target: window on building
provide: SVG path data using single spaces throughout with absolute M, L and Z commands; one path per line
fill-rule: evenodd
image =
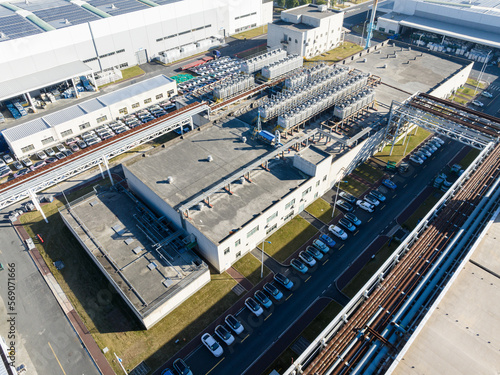
M 72 134 L 73 134 L 73 130 L 72 129 L 68 129 L 68 130 L 61 132 L 61 137 L 64 138 Z
M 318 197 L 319 193 L 317 191 L 314 195 L 314 199 L 316 199 Z
M 125 115 L 129 114 L 128 113 L 128 111 L 126 107 L 119 109 L 119 113 Z
M 121 69 L 128 67 L 128 63 L 126 62 L 119 65 L 120 70 Z
M 320 182 L 319 179 L 316 183 L 316 187 L 319 186 Z
M 35 149 L 34 145 L 32 144 L 30 145 L 29 145 L 25 147 L 21 148 L 22 153 L 26 153 L 30 151 Z
M 42 145 L 44 145 L 54 142 L 54 138 L 53 137 L 49 137 L 41 140 Z
M 295 204 L 295 199 L 293 199 L 285 205 L 285 209 L 289 209 L 291 207 Z
M 254 234 L 259 230 L 259 226 L 258 225 L 255 227 L 247 233 L 247 238 L 251 237 Z
M 327 177 L 326 174 L 323 178 L 323 181 L 326 181 Z
M 88 59 L 82 61 L 85 63 L 87 63 L 97 60 L 97 57 L 95 57 Z
M 290 37 L 287 39 L 290 41 L 293 39 Z
M 163 98 L 163 94 L 162 93 L 155 96 L 156 100 L 158 100 L 162 98 Z
M 309 193 L 312 189 L 312 187 L 309 187 L 309 188 L 305 190 L 302 194 L 302 198 L 303 197 Z
M 90 127 L 90 123 L 88 122 L 85 123 L 80 125 L 79 126 L 79 130 L 83 130 Z
M 278 212 L 276 210 L 276 212 L 272 214 L 272 215 L 267 218 L 267 223 L 268 223 L 278 216 Z
M 121 49 L 121 50 L 116 51 L 117 54 L 125 52 L 125 49 Z
M 224 250 L 224 255 L 226 255 L 230 252 L 230 248 L 229 247 Z
M 285 221 L 289 219 L 294 216 L 294 212 L 293 210 L 282 219 Z
M 134 103 L 133 105 L 132 103 L 132 108 L 138 108 L 140 105 L 140 103 Z
M 186 30 L 188 31 L 184 31 L 177 34 L 180 36 L 181 35 L 184 35 L 190 32 L 190 30 Z
M 235 241 L 235 247 L 239 246 L 241 243 L 241 239 L 237 239 L 239 240 Z
M 390 30 L 388 31 L 390 35 L 391 34 L 395 34 L 395 31 L 393 30 L 388 29 Z
M 277 223 L 275 223 L 275 224 L 266 230 L 266 235 L 267 235 L 273 231 L 277 228 Z
M 144 104 L 147 104 L 151 102 L 153 100 L 150 98 L 148 98 L 144 100 Z
M 98 123 L 101 123 L 107 120 L 107 116 L 105 115 L 103 116 L 102 116 L 96 119 L 97 124 Z
M 174 90 L 170 90 L 167 92 L 168 96 L 169 97 L 174 94 Z
M 159 42 L 163 40 L 163 38 L 160 38 L 156 39 L 156 42 Z
M 242 257 L 241 256 L 241 251 L 236 253 L 236 258 Z
M 385 32 L 385 28 L 381 27 L 379 27 L 378 30 L 382 32 Z
M 295 41 L 296 45 L 298 42 L 298 40 L 296 38 Z

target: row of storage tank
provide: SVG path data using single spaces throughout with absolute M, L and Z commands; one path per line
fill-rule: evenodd
M 273 79 L 280 76 L 285 74 L 295 69 L 297 69 L 303 66 L 303 60 L 302 56 L 296 55 L 289 55 L 283 59 L 270 64 L 262 68 L 262 77 L 269 79 Z
M 305 103 L 278 117 L 278 126 L 284 129 L 287 129 L 301 123 L 306 120 L 335 105 L 335 110 L 337 107 L 337 103 L 348 97 L 351 93 L 355 91 L 356 83 L 354 82 L 346 82 L 341 85 L 334 87 L 327 91 L 311 99 Z M 358 94 L 354 96 L 357 98 L 365 97 L 365 91 L 369 91 L 372 95 L 371 100 L 373 100 L 374 94 L 371 90 L 368 89 L 363 91 L 362 95 Z M 366 96 L 366 101 L 370 98 L 367 94 Z M 364 103 L 369 103 L 365 101 Z
M 340 103 L 336 104 L 334 110 L 334 115 L 336 118 L 343 119 L 360 110 L 371 104 L 374 100 L 375 96 L 375 92 L 371 89 L 366 89 L 353 96 L 344 100 Z
M 347 75 L 348 69 L 347 67 L 332 65 L 328 65 L 324 63 L 316 65 L 311 68 L 303 70 L 289 77 L 285 81 L 285 87 L 289 89 L 294 89 L 314 80 L 319 77 L 324 76 L 332 72 L 336 72 L 341 70 L 345 70 Z
M 359 89 L 367 83 L 368 75 L 364 74 L 359 74 L 348 79 L 348 70 L 336 70 L 322 77 L 317 77 L 314 81 L 310 82 L 303 86 L 292 90 L 286 90 L 267 102 L 263 105 L 259 107 L 259 114 L 263 120 L 269 119 L 286 112 L 312 97 L 316 96 L 338 85 L 342 82 L 344 83 L 341 87 L 342 96 L 346 96 Z
M 278 48 L 252 58 L 246 60 L 242 62 L 241 67 L 241 72 L 248 74 L 254 73 L 260 70 L 266 66 L 270 64 L 283 59 L 287 56 L 287 52 L 280 48 Z
M 213 91 L 213 95 L 215 100 L 222 100 L 240 93 L 254 86 L 255 81 L 253 75 L 242 74 L 244 75 L 239 75 L 223 83 L 216 86 Z

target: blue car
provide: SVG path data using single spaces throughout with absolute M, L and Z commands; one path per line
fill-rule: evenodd
M 295 258 L 291 262 L 291 266 L 296 270 L 299 272 L 304 274 L 307 273 L 308 269 L 308 267 L 301 261 Z
M 307 246 L 306 250 L 304 251 L 306 252 L 317 260 L 321 260 L 323 258 L 323 254 L 317 249 L 313 246 Z
M 381 184 L 388 188 L 392 190 L 394 190 L 398 187 L 397 186 L 395 183 L 388 179 L 384 179 Z
M 274 299 L 278 301 L 279 300 L 283 297 L 283 293 L 272 283 L 266 283 L 263 288 L 267 293 L 271 295 Z
M 325 234 L 322 234 L 319 238 L 322 242 L 326 244 L 330 247 L 334 247 L 336 243 L 332 238 Z
M 254 296 L 256 300 L 266 308 L 270 308 L 272 304 L 272 302 L 268 297 L 263 291 L 258 290 L 258 291 L 255 292 Z
M 293 286 L 294 285 L 292 281 L 290 281 L 287 277 L 280 273 L 277 273 L 274 277 L 275 280 L 286 288 L 286 289 L 291 290 Z

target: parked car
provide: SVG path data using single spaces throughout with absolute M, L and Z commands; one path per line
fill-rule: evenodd
M 379 206 L 380 202 L 375 198 L 369 195 L 369 194 L 364 197 L 364 199 L 365 201 L 374 206 Z
M 362 224 L 362 221 L 356 216 L 352 213 L 346 213 L 344 217 L 348 220 L 352 222 L 354 225 L 358 226 Z
M 44 166 L 45 164 L 46 166 L 46 162 L 44 160 L 40 160 L 30 167 L 31 170 L 33 171 Z
M 219 343 L 208 333 L 205 333 L 201 338 L 202 342 L 211 352 L 215 357 L 219 357 L 223 354 L 223 350 Z
M 423 146 L 421 146 L 418 150 L 417 152 L 422 153 L 428 158 L 432 156 L 432 154 L 430 150 Z
M 424 162 L 419 156 L 412 154 L 411 154 L 409 158 L 410 161 L 418 165 L 422 165 Z
M 276 273 L 276 274 L 274 277 L 275 281 L 276 281 L 285 287 L 286 289 L 291 290 L 293 286 L 294 285 L 292 281 L 291 281 L 284 275 L 280 273 Z
M 30 172 L 30 169 L 26 168 L 24 169 L 22 169 L 16 172 L 14 175 L 15 178 L 22 176 Z
M 244 331 L 244 327 L 240 321 L 231 314 L 229 314 L 225 317 L 225 321 L 231 330 L 237 334 L 239 334 Z
M 16 160 L 16 161 L 13 162 L 13 165 L 15 169 L 20 170 L 24 167 L 23 166 L 21 162 Z
M 71 137 L 65 140 L 66 145 L 70 145 L 77 142 L 77 139 L 73 137 Z
M 377 190 L 373 190 L 368 194 L 374 196 L 376 199 L 382 202 L 384 202 L 386 199 L 386 197 L 381 193 Z
M 0 159 L 0 168 L 7 166 L 5 165 L 7 164 L 3 161 L 5 160 Z
M 354 209 L 352 205 L 343 200 L 338 200 L 337 202 L 337 206 L 343 210 L 347 212 L 352 212 Z
M 38 158 L 38 159 L 43 160 L 45 160 L 47 158 L 47 154 L 42 150 L 40 152 L 39 150 L 36 154 Z
M 315 239 L 312 244 L 316 248 L 324 253 L 328 253 L 330 249 L 323 241 L 316 239 Z
M 6 155 L 3 155 L 3 159 L 5 162 L 6 163 L 12 163 L 13 161 L 12 157 L 8 154 L 4 154 Z
M 118 127 L 114 129 L 116 134 L 120 134 L 126 131 L 127 130 L 125 126 L 120 126 L 122 127 Z
M 62 151 L 63 154 L 68 157 L 69 156 L 73 154 L 73 152 L 69 150 L 66 150 Z
M 429 141 L 425 143 L 423 147 L 427 148 L 432 153 L 436 152 L 438 148 L 439 147 L 433 146 L 435 145 L 431 142 L 433 141 Z
M 181 375 L 193 375 L 193 374 L 189 367 L 182 359 L 178 358 L 173 363 L 173 367 L 178 374 Z
M 330 247 L 334 247 L 336 243 L 331 237 L 326 234 L 321 234 L 319 238 L 320 242 L 321 241 Z
M 398 187 L 397 186 L 395 183 L 388 179 L 384 179 L 383 181 L 382 179 L 382 185 L 383 185 L 388 188 L 392 190 L 394 190 Z
M 428 156 L 427 158 L 426 154 L 419 150 L 416 151 L 415 152 L 414 150 L 413 155 L 419 156 L 418 157 L 424 161 L 427 160 Z
M 445 141 L 444 141 L 440 138 L 436 136 L 431 139 L 434 140 L 440 143 L 442 144 L 440 145 L 444 145 L 445 143 Z
M 492 98 L 493 96 L 492 94 L 486 91 L 484 91 L 480 94 L 483 96 L 488 98 Z
M 78 149 L 80 149 L 76 143 L 71 143 L 73 144 L 69 144 L 71 145 L 69 146 L 72 152 L 76 152 L 80 150 Z
M 343 198 L 345 200 L 350 203 L 355 203 L 356 199 L 354 196 L 344 191 L 341 191 L 339 194 L 339 196 Z
M 11 174 L 12 172 L 12 170 L 7 166 L 5 166 L 0 168 L 0 177 L 4 177 Z
M 60 159 L 58 159 L 55 157 L 51 157 L 46 159 L 45 160 L 46 164 L 54 163 L 55 162 L 59 160 Z
M 307 273 L 308 269 L 308 268 L 303 262 L 298 259 L 294 258 L 290 263 L 293 268 L 299 272 L 303 274 Z
M 270 308 L 272 306 L 272 302 L 269 298 L 263 291 L 259 290 L 254 293 L 254 295 L 255 299 L 263 306 L 266 308 Z
M 323 254 L 317 249 L 313 246 L 307 246 L 305 252 L 312 256 L 317 260 L 321 260 L 323 258 Z
M 175 375 L 173 371 L 171 369 L 167 368 L 161 372 L 161 375 Z
M 373 212 L 374 210 L 374 206 L 373 206 L 367 202 L 363 200 L 358 200 L 356 203 L 357 206 L 364 210 L 369 212 Z
M 28 158 L 25 158 L 20 161 L 25 165 L 23 166 L 29 167 L 33 165 L 32 161 Z
M 59 152 L 61 152 L 67 149 L 66 148 L 63 144 L 57 144 L 55 147 L 57 148 Z
M 47 155 L 51 157 L 55 156 L 55 151 L 51 148 L 49 148 L 43 151 L 47 154 Z
M 443 145 L 442 144 L 434 138 L 431 139 L 427 142 L 431 144 L 435 147 L 438 148 L 439 148 Z
M 484 105 L 483 103 L 477 100 L 473 100 L 472 99 L 471 104 L 479 107 L 483 107 Z
M 351 232 L 353 232 L 356 230 L 356 226 L 350 221 L 345 218 L 341 218 L 338 223 L 341 226 L 347 230 Z
M 343 240 L 345 240 L 348 238 L 347 233 L 337 226 L 335 225 L 330 225 L 329 228 L 328 228 L 331 233 Z
M 316 261 L 313 256 L 312 256 L 308 253 L 304 251 L 301 251 L 299 254 L 299 258 L 306 264 L 311 267 L 313 267 L 316 263 Z
M 223 325 L 219 325 L 215 328 L 215 332 L 218 337 L 222 340 L 223 340 L 225 344 L 229 346 L 230 345 L 234 342 L 234 337 Z
M 245 301 L 245 305 L 254 315 L 258 317 L 259 316 L 263 313 L 263 309 L 262 308 L 252 297 L 248 297 Z
M 278 301 L 282 299 L 283 295 L 283 293 L 272 283 L 266 283 L 263 288 L 264 290 L 276 300 Z
M 65 154 L 61 153 L 63 152 L 58 152 L 55 156 L 60 160 L 66 157 Z
M 142 123 L 150 122 L 151 121 L 155 120 L 154 116 L 150 115 L 148 116 L 144 116 L 146 117 L 141 118 Z
M 158 118 L 167 114 L 167 112 L 162 109 L 157 109 L 159 110 L 155 110 L 151 111 L 151 113 L 154 117 Z

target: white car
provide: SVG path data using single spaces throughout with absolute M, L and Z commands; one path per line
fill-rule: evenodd
M 493 96 L 492 94 L 486 91 L 484 91 L 480 94 L 483 96 L 488 98 L 492 98 Z
M 30 159 L 26 158 L 24 159 L 22 159 L 21 162 L 27 167 L 29 167 L 33 165 L 32 161 Z
M 343 240 L 346 240 L 348 237 L 344 230 L 335 225 L 330 225 L 329 228 L 328 228 L 331 233 L 336 236 Z
M 208 333 L 205 333 L 201 338 L 202 342 L 210 351 L 215 357 L 219 357 L 223 354 L 223 350 L 219 343 Z
M 56 156 L 55 155 L 55 151 L 51 148 L 49 148 L 43 151 L 49 156 L 52 157 Z
M 420 165 L 423 164 L 424 161 L 416 155 L 412 155 L 414 154 L 410 155 L 409 160 L 415 163 Z
M 440 138 L 436 136 L 437 137 L 433 137 L 432 140 L 439 142 L 441 145 L 444 145 L 445 141 L 444 141 Z
M 244 331 L 244 327 L 238 319 L 233 316 L 234 315 L 229 314 L 229 315 L 225 317 L 225 321 L 228 326 L 237 334 L 239 334 Z
M 234 342 L 234 336 L 230 333 L 228 329 L 226 329 L 223 325 L 219 325 L 215 328 L 215 332 L 217 336 L 219 336 L 220 339 L 224 341 L 225 344 L 229 346 L 230 345 Z
M 439 148 L 443 145 L 438 141 L 436 139 L 432 139 L 428 141 L 428 144 L 432 144 L 434 147 Z
M 254 315 L 258 317 L 259 316 L 263 313 L 263 310 L 261 306 L 251 297 L 250 297 L 245 300 L 245 305 Z
M 433 153 L 438 150 L 437 149 L 436 145 L 435 147 L 433 143 L 429 141 L 430 142 L 425 143 L 422 147 L 424 147 L 428 149 L 429 149 L 430 152 Z
M 55 147 L 60 151 L 58 152 L 62 152 L 66 150 L 67 150 L 65 146 L 62 144 L 57 144 Z
M 483 103 L 477 100 L 472 100 L 471 103 L 472 104 L 479 107 L 483 107 L 484 105 Z
M 3 156 L 3 160 L 6 162 L 4 163 L 12 163 L 13 161 L 12 157 L 8 154 L 6 154 Z
M 374 210 L 374 206 L 373 206 L 367 202 L 362 200 L 357 200 L 356 203 L 357 206 L 364 210 L 369 212 L 373 212 Z
M 6 165 L 6 164 L 1 158 L 0 160 L 0 168 L 7 166 Z
M 312 267 L 316 264 L 316 260 L 308 253 L 303 251 L 299 253 L 299 258 L 305 263 L 309 266 Z
M 364 198 L 365 201 L 374 206 L 379 206 L 380 202 L 380 201 L 373 197 L 368 195 L 367 194 Z
M 38 151 L 36 154 L 39 159 L 42 160 L 46 159 L 47 157 L 46 153 L 42 150 L 43 151 Z
M 423 147 L 420 147 L 418 151 L 418 152 L 422 153 L 427 157 L 433 156 L 432 155 L 432 153 L 427 149 Z

